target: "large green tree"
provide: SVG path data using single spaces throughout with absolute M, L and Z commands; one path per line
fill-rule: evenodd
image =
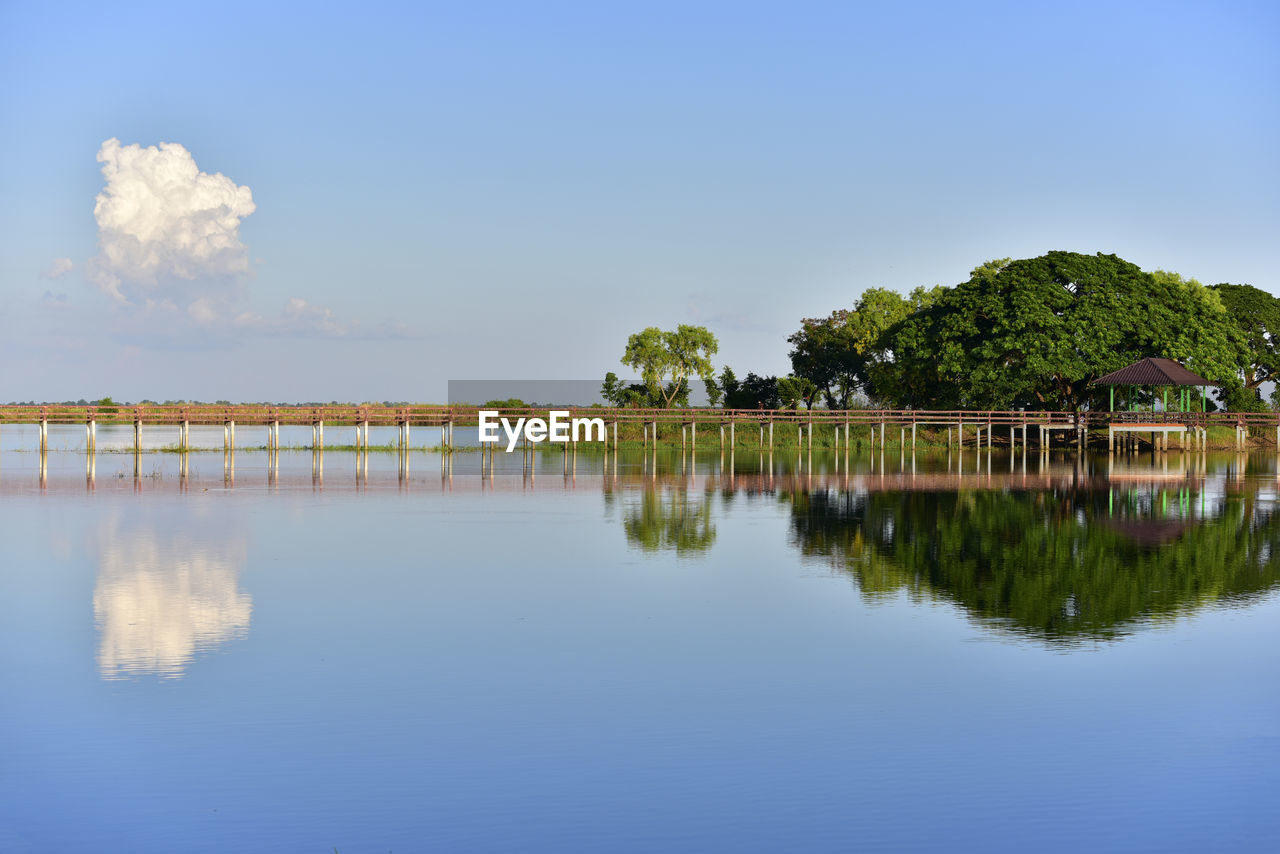
M 1245 356 L 1240 366 L 1240 378 L 1249 398 L 1260 403 L 1260 389 L 1264 383 L 1275 383 L 1280 377 L 1280 299 L 1253 286 L 1222 283 L 1210 288 L 1218 297 L 1232 321 L 1243 336 L 1246 345 Z M 1273 403 L 1280 397 L 1279 387 L 1272 395 Z
M 714 369 L 710 357 L 718 351 L 718 342 L 715 336 L 704 327 L 681 324 L 675 331 L 664 331 L 652 326 L 630 336 L 621 363 L 638 371 L 652 398 L 669 407 L 683 394 L 687 398 L 689 380 L 696 375 L 706 381 L 714 379 Z
M 1034 259 L 990 262 L 974 269 L 968 281 L 936 294 L 935 299 L 886 331 L 876 345 L 885 358 L 867 375 L 875 393 L 901 406 L 994 409 L 1078 409 L 1100 392 L 1090 387 L 1096 378 L 1149 355 L 1176 359 L 1212 381 L 1231 384 L 1242 358 L 1243 337 L 1232 323 L 1217 294 L 1193 281 L 1147 273 L 1114 255 L 1052 252 Z
M 827 317 L 802 319 L 800 329 L 787 338 L 792 347 L 790 357 L 794 375 L 812 383 L 829 408 L 848 409 L 855 393 L 868 385 L 868 379 L 887 354 L 879 348 L 885 332 L 915 312 L 932 303 L 941 289 L 916 288 L 908 298 L 886 288 L 871 288 L 863 293 L 852 310 L 839 309 Z

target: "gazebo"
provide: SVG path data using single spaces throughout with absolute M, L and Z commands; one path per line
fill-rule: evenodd
M 1164 358 L 1148 357 L 1094 380 L 1092 386 L 1110 386 L 1110 412 L 1115 410 L 1115 386 L 1140 387 L 1163 387 L 1163 407 L 1168 412 L 1168 387 L 1179 387 L 1179 411 L 1190 411 L 1191 399 L 1190 388 L 1199 386 L 1202 391 L 1202 412 L 1207 400 L 1207 387 L 1221 385 L 1212 382 L 1192 372 L 1176 361 Z M 1132 409 L 1132 394 L 1129 402 Z

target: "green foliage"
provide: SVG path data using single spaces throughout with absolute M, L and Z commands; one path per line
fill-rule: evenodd
M 810 408 L 818 389 L 813 382 L 803 377 L 787 376 L 777 378 L 776 383 L 778 397 L 785 408 L 799 409 L 802 402 Z
M 762 377 L 751 372 L 739 384 L 735 378 L 733 391 L 725 391 L 725 407 L 732 409 L 775 409 L 779 407 L 778 378 L 770 376 Z
M 1275 383 L 1280 376 L 1280 313 L 1280 299 L 1253 286 L 1222 283 L 1208 289 L 1216 294 L 1232 322 L 1244 338 L 1245 346 L 1244 357 L 1240 364 L 1241 390 L 1231 389 L 1227 391 L 1227 404 L 1232 409 L 1263 409 L 1259 389 L 1265 383 Z M 1234 395 L 1240 399 L 1235 403 L 1230 399 Z
M 511 398 L 507 399 L 498 399 L 487 401 L 482 408 L 493 409 L 522 409 L 527 408 L 528 404 L 523 400 L 516 398 Z
M 1146 356 L 1161 356 L 1179 361 L 1212 381 L 1230 384 L 1236 376 L 1245 343 L 1213 291 L 1175 274 L 1152 275 L 1115 256 L 1052 252 L 1035 259 L 989 262 L 975 269 L 969 280 L 953 288 L 921 293 L 922 300 L 907 317 L 886 329 L 874 347 L 865 380 L 875 395 L 900 407 L 1000 409 L 1075 409 L 1091 404 L 1105 406 L 1105 392 L 1090 387 L 1094 379 Z
M 118 407 L 111 397 L 107 396 L 102 398 L 96 402 L 99 414 L 106 415 L 113 415 L 118 413 Z
M 622 360 L 623 364 L 639 372 L 651 399 L 660 399 L 662 406 L 668 407 L 681 402 L 687 406 L 688 382 L 693 376 L 700 376 L 705 381 L 713 379 L 714 369 L 710 359 L 718 350 L 718 342 L 714 335 L 704 327 L 681 324 L 675 331 L 664 331 L 652 326 L 630 336 Z
M 632 408 L 660 408 L 673 404 L 687 407 L 689 391 L 687 381 L 678 386 L 671 382 L 655 391 L 644 383 L 624 383 L 612 372 L 608 372 L 602 387 L 602 394 L 613 406 Z
M 709 407 L 717 407 L 723 398 L 723 391 L 718 381 L 713 377 L 709 378 L 704 378 L 704 387 L 708 400 Z
M 846 408 L 858 384 L 857 373 L 865 363 L 855 324 L 856 312 L 837 310 L 825 319 L 806 318 L 801 320 L 802 328 L 787 338 L 792 347 L 790 356 L 794 377 L 803 379 L 816 391 L 822 394 L 829 408 Z M 788 392 L 779 391 L 784 401 L 788 400 Z

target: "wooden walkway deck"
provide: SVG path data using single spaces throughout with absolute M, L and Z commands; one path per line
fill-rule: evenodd
M 1033 431 L 1042 447 L 1049 444 L 1054 433 L 1068 432 L 1067 442 L 1084 448 L 1089 430 L 1107 429 L 1110 447 L 1131 440 L 1134 433 L 1160 434 L 1167 450 L 1169 433 L 1203 448 L 1209 426 L 1235 427 L 1238 447 L 1249 432 L 1274 431 L 1280 445 L 1280 413 L 1094 412 L 932 410 L 742 410 L 706 408 L 645 409 L 597 407 L 563 407 L 569 418 L 598 418 L 611 428 L 612 444 L 617 447 L 619 424 L 641 425 L 645 444 L 657 440 L 659 426 L 679 427 L 681 443 L 697 448 L 698 428 L 719 430 L 719 443 L 736 444 L 737 429 L 756 430 L 760 448 L 773 448 L 776 428 L 796 429 L 798 439 L 812 447 L 814 427 L 833 428 L 837 448 L 854 442 L 853 430 L 865 431 L 872 445 L 915 447 L 918 428 L 946 428 L 960 448 L 969 440 L 992 446 L 995 437 L 1007 434 L 1010 444 L 1027 443 Z M 222 425 L 225 449 L 235 449 L 235 425 L 267 427 L 269 446 L 279 447 L 279 426 L 312 426 L 314 447 L 324 448 L 324 426 L 355 428 L 356 446 L 368 446 L 368 427 L 398 427 L 400 447 L 408 448 L 412 427 L 440 428 L 444 449 L 454 449 L 453 428 L 478 424 L 480 407 L 439 405 L 374 405 L 278 406 L 263 404 L 215 405 L 150 404 L 131 406 L 57 405 L 0 405 L 0 426 L 26 424 L 39 426 L 41 449 L 46 448 L 48 424 L 84 424 L 88 448 L 95 448 L 97 424 L 133 425 L 136 449 L 140 450 L 143 427 L 176 427 L 178 447 L 188 449 L 190 425 Z M 501 416 L 511 419 L 547 416 L 548 407 L 500 410 Z

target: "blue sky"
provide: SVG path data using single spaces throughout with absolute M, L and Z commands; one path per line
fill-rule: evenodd
M 732 3 L 346 4 L 63 4 L 0 2 L 0 284 L 4 400 L 96 397 L 303 400 L 443 400 L 449 378 L 592 378 L 616 369 L 627 335 L 648 325 L 705 324 L 720 337 L 720 357 L 739 373 L 787 371 L 787 337 L 803 318 L 850 306 L 866 287 L 953 284 L 989 257 L 1031 257 L 1052 249 L 1113 252 L 1142 266 L 1280 291 L 1280 7 L 1273 3 L 879 4 Z M 249 188 L 253 209 L 219 232 L 232 243 L 221 255 L 119 256 L 120 226 L 95 217 L 95 197 L 105 192 L 133 217 L 131 184 L 109 187 L 97 156 L 111 138 L 127 149 L 169 143 L 183 146 L 202 184 L 151 211 L 174 240 L 192 221 L 175 212 L 183 199 Z

